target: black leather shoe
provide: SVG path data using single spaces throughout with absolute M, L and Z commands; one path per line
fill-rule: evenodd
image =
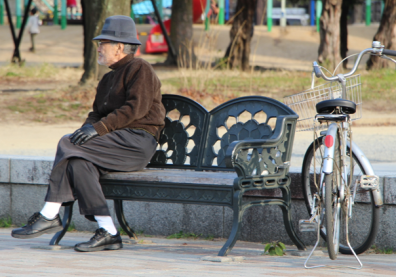
M 123 247 L 122 242 L 122 240 L 119 232 L 118 231 L 116 235 L 112 235 L 109 233 L 103 228 L 98 228 L 100 229 L 97 229 L 94 236 L 87 242 L 76 244 L 74 249 L 77 251 L 84 252 L 88 252 L 104 250 L 117 250 Z
M 28 224 L 20 228 L 13 229 L 11 234 L 13 238 L 25 239 L 34 238 L 40 236 L 44 234 L 48 234 L 55 233 L 62 230 L 63 228 L 60 218 L 58 214 L 53 220 L 49 220 L 42 215 L 38 212 L 35 212 L 28 220 Z

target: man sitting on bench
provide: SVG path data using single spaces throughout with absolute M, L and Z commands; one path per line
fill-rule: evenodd
M 161 101 L 162 97 L 160 90 L 161 84 L 150 64 L 140 58 L 134 58 L 134 54 L 140 44 L 138 39 L 134 21 L 128 16 L 115 15 L 107 18 L 100 35 L 94 38 L 98 43 L 98 63 L 110 67 L 112 71 L 104 75 L 98 86 L 93 108 L 83 125 L 71 135 L 64 136 L 59 142 L 53 167 L 49 181 L 49 185 L 43 209 L 39 212 L 33 214 L 29 219 L 27 225 L 13 230 L 11 235 L 16 238 L 24 239 L 37 237 L 43 234 L 55 233 L 63 229 L 59 214 L 62 203 L 78 200 L 80 213 L 90 220 L 98 223 L 99 227 L 92 238 L 87 242 L 80 243 L 75 246 L 76 251 L 116 250 L 122 248 L 122 240 L 114 225 L 104 196 L 99 181 L 100 176 L 109 171 L 135 171 L 143 169 L 149 162 L 156 149 L 160 133 L 164 125 L 165 111 Z

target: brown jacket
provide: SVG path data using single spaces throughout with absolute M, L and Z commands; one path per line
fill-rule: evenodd
M 97 92 L 93 106 L 93 111 L 89 113 L 88 117 L 83 125 L 91 123 L 99 135 L 104 135 L 115 130 L 126 128 L 137 129 L 143 129 L 151 134 L 158 140 L 161 131 L 164 125 L 165 109 L 161 101 L 162 97 L 160 90 L 161 83 L 150 64 L 139 58 L 134 58 L 134 54 L 130 54 L 109 67 L 114 70 L 104 75 L 97 88 Z

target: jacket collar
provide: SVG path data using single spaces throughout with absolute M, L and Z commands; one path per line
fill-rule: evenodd
M 113 64 L 108 68 L 115 70 L 123 66 L 133 60 L 134 56 L 134 54 L 129 54 L 117 62 Z

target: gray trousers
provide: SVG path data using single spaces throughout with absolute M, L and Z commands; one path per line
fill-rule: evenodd
M 34 52 L 35 48 L 35 36 L 38 34 L 36 33 L 32 33 L 30 34 L 31 38 L 31 46 L 32 44 L 31 48 Z
M 81 214 L 91 217 L 93 215 L 110 215 L 108 207 L 99 182 L 100 176 L 110 171 L 135 171 L 142 170 L 148 163 L 156 150 L 157 143 L 152 135 L 142 130 L 128 129 L 121 129 L 92 139 L 80 146 L 72 144 L 69 139 L 70 135 L 64 136 L 59 142 L 53 168 L 50 177 L 48 190 L 44 201 L 63 203 L 78 200 L 79 208 Z

